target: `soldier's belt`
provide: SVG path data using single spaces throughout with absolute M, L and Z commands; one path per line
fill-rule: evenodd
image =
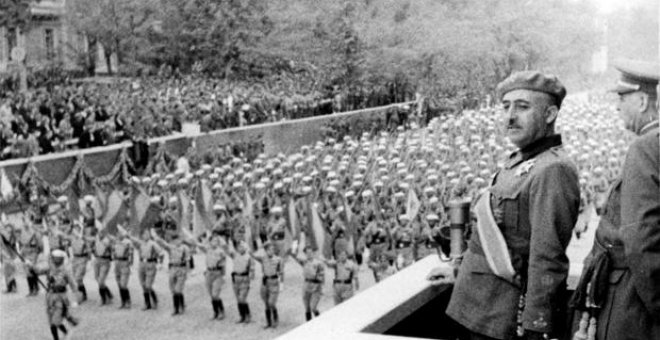
M 277 241 L 284 240 L 285 236 L 284 233 L 276 233 L 278 234 L 273 234 L 271 237 L 271 239 Z
M 178 267 L 183 267 L 187 266 L 187 263 L 183 262 L 181 263 L 171 263 L 169 264 L 169 268 Z
M 126 257 L 117 257 L 113 259 L 116 261 L 126 261 L 130 260 Z
M 232 272 L 232 274 L 230 275 L 235 276 L 249 276 L 249 273 L 247 272 L 244 273 Z
M 317 279 L 305 279 L 305 282 L 319 284 L 323 283 L 322 282 L 322 281 Z
M 77 258 L 79 258 L 88 257 L 89 255 L 89 253 L 83 253 L 79 254 L 74 254 L 73 256 Z
M 273 279 L 278 279 L 279 277 L 279 275 L 272 275 L 268 276 L 264 276 L 263 278 L 264 280 Z
M 158 259 L 144 259 L 146 260 L 141 260 L 142 262 L 149 263 L 157 263 Z
M 372 244 L 378 245 L 379 244 L 385 243 L 386 241 L 386 239 L 384 238 L 379 238 L 372 241 Z
M 351 284 L 352 282 L 352 280 L 344 280 L 334 279 L 333 282 L 335 284 Z
M 224 267 L 207 267 L 207 270 L 210 271 L 223 271 L 224 269 Z
M 57 285 L 59 286 L 51 286 L 49 290 L 53 293 L 65 293 L 66 291 L 66 286 L 61 286 Z
M 111 257 L 109 256 L 96 256 L 96 259 L 105 260 L 106 260 L 110 261 L 111 259 Z
M 406 242 L 399 242 L 397 245 L 398 248 L 402 248 L 409 247 L 412 245 L 412 242 L 408 241 Z

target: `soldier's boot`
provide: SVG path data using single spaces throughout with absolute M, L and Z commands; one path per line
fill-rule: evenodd
M 16 283 L 15 279 L 12 279 L 6 283 L 6 291 L 3 293 L 12 293 L 16 291 Z
M 58 327 L 60 331 L 64 334 L 64 337 L 65 339 L 68 333 L 68 331 L 66 327 L 62 324 L 61 323 Z
M 245 320 L 245 311 L 242 303 L 239 302 L 237 306 L 239 313 L 240 319 L 235 323 L 243 323 Z
M 141 310 L 144 310 L 142 311 L 149 310 L 152 308 L 151 304 L 150 293 L 148 292 L 144 292 L 143 295 L 145 303 L 145 305 L 143 309 Z
M 84 284 L 79 284 L 78 289 L 81 294 L 81 302 L 83 302 L 87 301 L 87 295 L 86 286 L 85 288 Z
M 156 293 L 152 290 L 154 289 L 150 289 L 150 293 L 151 299 L 153 303 L 153 309 L 157 309 L 158 307 L 158 299 Z
M 109 288 L 106 285 L 105 289 L 106 295 L 107 301 L 108 299 L 109 303 L 111 303 L 114 297 Z
M 318 317 L 320 314 L 321 313 L 317 310 L 314 310 L 313 315 L 314 313 L 314 317 Z
M 272 321 L 271 316 L 272 318 L 271 309 L 267 307 L 265 311 L 266 319 L 267 323 L 265 327 L 264 325 L 264 328 L 270 328 L 272 325 Z
M 243 303 L 244 312 L 245 318 L 244 323 L 248 324 L 249 323 L 251 322 L 251 316 L 249 306 L 247 303 Z
M 131 300 L 130 291 L 129 292 L 128 288 L 124 288 L 126 301 L 126 308 L 129 309 L 130 309 L 132 304 Z
M 53 340 L 60 340 L 57 326 L 53 325 L 51 325 L 50 328 L 51 333 L 53 338 Z
M 218 311 L 219 312 L 217 316 L 217 317 L 219 320 L 223 320 L 225 318 L 224 307 L 222 299 L 218 299 L 217 301 Z
M 99 289 L 99 293 L 101 300 L 101 306 L 106 305 L 107 301 L 106 298 L 105 289 L 104 287 L 100 287 Z
M 173 310 L 172 316 L 180 315 L 179 314 L 179 303 L 178 294 L 174 293 L 172 297 L 173 297 L 173 306 L 174 312 Z
M 312 318 L 312 313 L 308 311 L 308 312 L 305 313 L 305 315 L 306 321 L 310 321 Z
M 216 299 L 213 299 L 211 300 L 213 312 L 214 313 L 212 319 L 217 319 L 219 314 L 218 304 Z
M 277 328 L 279 323 L 278 311 L 276 307 L 273 307 L 271 308 L 272 312 L 272 320 L 273 318 L 272 326 L 273 328 Z
M 119 288 L 119 294 L 121 302 L 119 307 L 117 308 L 120 309 L 124 309 L 126 304 L 125 298 L 125 294 L 123 289 L 121 288 Z
M 34 285 L 32 276 L 27 276 L 26 279 L 29 293 L 25 296 L 33 296 L 34 294 Z
M 185 311 L 185 302 L 183 293 L 179 293 L 179 304 L 180 312 L 182 315 Z

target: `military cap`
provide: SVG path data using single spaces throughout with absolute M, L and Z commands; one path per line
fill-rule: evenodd
M 234 184 L 233 182 L 233 187 L 235 188 L 239 188 L 243 186 L 243 183 L 241 182 L 235 182 Z
M 283 183 L 278 181 L 279 182 L 274 183 L 273 188 L 277 190 L 277 189 L 281 189 L 283 187 Z
M 194 173 L 196 177 L 197 176 L 199 177 L 202 176 L 204 174 L 204 170 L 200 170 L 202 169 L 198 170 Z
M 265 184 L 264 183 L 260 181 L 261 182 L 258 182 L 254 185 L 255 189 L 263 189 L 265 188 Z
M 68 202 L 68 197 L 64 195 L 57 197 L 57 202 L 60 203 L 64 203 Z
M 51 256 L 57 258 L 65 258 L 67 257 L 66 252 L 60 249 L 56 249 L 51 252 Z
M 282 182 L 286 184 L 291 184 L 293 182 L 293 178 L 289 177 L 284 177 L 286 178 L 283 178 Z
M 305 186 L 302 188 L 302 192 L 305 194 L 307 194 L 311 192 L 312 191 L 312 187 L 310 186 Z
M 140 178 L 136 177 L 137 176 L 132 176 L 131 178 L 131 182 L 136 183 L 134 184 L 139 184 L 141 182 Z
M 171 180 L 174 179 L 174 174 L 170 174 L 172 173 L 168 174 L 165 176 L 166 181 L 167 180 Z
M 331 185 L 327 187 L 326 186 L 326 191 L 332 193 L 336 193 L 337 191 L 335 187 Z
M 427 220 L 431 221 L 435 221 L 439 220 L 439 218 L 437 214 L 428 214 L 426 217 Z
M 501 100 L 505 94 L 514 90 L 522 89 L 545 93 L 553 97 L 558 107 L 561 107 L 561 104 L 566 95 L 566 89 L 563 84 L 559 81 L 557 77 L 551 74 L 544 74 L 538 71 L 520 71 L 512 74 L 497 86 L 497 91 Z
M 151 182 L 151 178 L 150 177 L 146 177 L 142 179 L 142 183 L 145 184 L 149 184 Z
M 373 192 L 371 190 L 367 189 L 362 192 L 362 197 L 368 197 L 372 196 Z
M 383 187 L 383 185 L 384 185 L 382 181 L 376 181 L 373 183 L 374 187 Z
M 429 199 L 429 203 L 433 204 L 438 202 L 438 198 L 435 196 L 434 196 Z
M 401 214 L 403 215 L 399 215 L 399 220 L 404 221 L 409 221 L 410 219 L 410 217 L 406 214 Z
M 270 210 L 272 214 L 282 213 L 283 211 L 282 207 L 280 206 L 276 206 L 274 207 Z
M 83 199 L 84 201 L 88 203 L 92 203 L 94 200 L 94 196 L 90 195 L 85 195 Z
M 656 93 L 656 87 L 660 79 L 660 64 L 657 62 L 648 62 L 636 60 L 622 59 L 614 62 L 614 67 L 621 72 L 621 77 L 617 82 L 616 86 L 610 90 L 615 93 L 622 94 L 638 91 L 640 91 L 651 94 Z
M 395 198 L 401 198 L 405 197 L 405 194 L 402 192 L 396 192 L 394 195 Z
M 221 187 L 223 187 L 221 183 L 217 182 L 219 183 L 215 183 L 212 187 L 212 189 L 216 190 L 221 189 L 223 188 Z
M 153 203 L 160 203 L 160 197 L 158 196 L 153 196 L 150 198 L 150 202 Z

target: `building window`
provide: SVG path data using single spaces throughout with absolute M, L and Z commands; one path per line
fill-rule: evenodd
M 6 31 L 7 52 L 9 56 L 11 56 L 11 52 L 17 45 L 17 29 L 15 28 L 8 28 Z M 6 58 L 10 60 L 10 57 Z
M 47 59 L 50 60 L 54 58 L 54 42 L 53 29 L 47 28 L 44 33 L 45 38 L 46 56 Z

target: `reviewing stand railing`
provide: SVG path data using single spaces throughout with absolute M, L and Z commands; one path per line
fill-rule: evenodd
M 452 285 L 432 286 L 426 279 L 427 274 L 437 266 L 450 266 L 449 262 L 441 262 L 437 255 L 430 255 L 425 258 L 358 294 L 349 300 L 323 313 L 318 317 L 279 337 L 279 340 L 309 339 L 320 340 L 337 340 L 344 339 L 367 340 L 394 340 L 403 337 L 422 339 L 449 339 L 456 331 L 456 326 L 444 313 L 451 294 Z M 571 263 L 569 278 L 569 289 L 573 290 L 582 268 L 581 261 Z

